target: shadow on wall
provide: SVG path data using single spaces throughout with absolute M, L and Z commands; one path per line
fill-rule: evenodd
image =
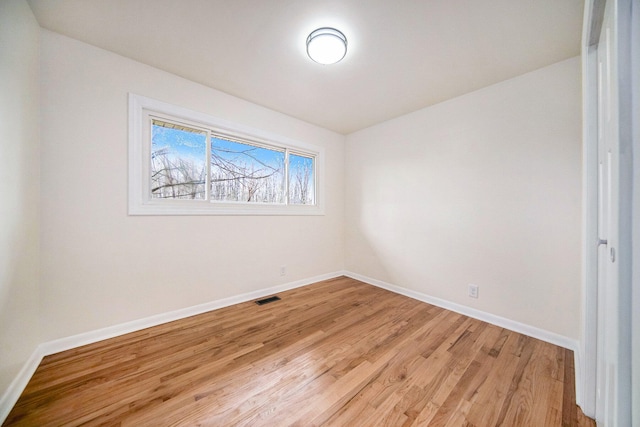
M 4 392 L 38 344 L 39 319 L 38 314 L 38 272 L 37 251 L 36 238 L 24 223 L 21 227 L 15 227 L 3 238 L 2 246 L 6 252 L 0 259 L 0 395 Z

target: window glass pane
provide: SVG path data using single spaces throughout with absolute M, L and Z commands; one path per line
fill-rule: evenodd
M 206 177 L 206 141 L 207 137 L 205 132 L 179 125 L 153 119 L 152 124 L 151 171 L 151 198 L 172 199 L 205 199 Z
M 270 203 L 284 203 L 284 151 L 269 149 L 239 142 L 232 141 L 217 137 L 211 137 L 211 201 Z
M 311 205 L 315 204 L 314 158 L 291 154 L 289 156 L 289 204 L 302 204 Z

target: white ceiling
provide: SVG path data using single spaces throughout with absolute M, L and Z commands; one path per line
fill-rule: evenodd
M 579 54 L 584 0 L 27 0 L 41 26 L 317 125 L 346 134 L 574 56 Z M 341 63 L 325 66 L 316 64 L 305 55 L 305 40 L 310 32 L 321 26 L 337 27 L 348 37 L 348 54 Z

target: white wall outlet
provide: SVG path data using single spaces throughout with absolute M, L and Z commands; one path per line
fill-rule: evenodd
M 468 293 L 469 297 L 474 298 L 478 298 L 478 291 L 479 293 L 478 285 L 473 284 L 469 284 L 468 287 Z
M 286 275 L 286 271 L 287 267 L 285 266 L 281 266 L 280 269 L 280 276 L 284 276 Z

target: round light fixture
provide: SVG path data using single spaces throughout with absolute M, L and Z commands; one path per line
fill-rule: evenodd
M 306 43 L 308 56 L 314 61 L 318 63 L 327 65 L 336 63 L 343 59 L 346 54 L 347 48 L 347 39 L 343 33 L 336 29 L 327 27 L 323 27 L 312 32 L 308 37 Z

